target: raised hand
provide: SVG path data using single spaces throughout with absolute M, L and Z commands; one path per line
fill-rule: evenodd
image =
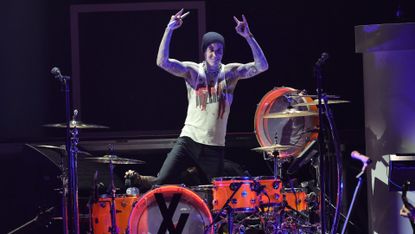
M 242 21 L 238 20 L 235 16 L 233 17 L 237 25 L 236 25 L 235 29 L 238 34 L 244 37 L 252 36 L 252 33 L 251 33 L 246 19 L 244 15 L 242 15 Z
M 168 28 L 172 30 L 174 30 L 180 27 L 183 23 L 182 19 L 186 17 L 189 13 L 190 12 L 187 12 L 183 14 L 184 9 L 182 9 L 174 15 L 172 15 L 167 27 Z

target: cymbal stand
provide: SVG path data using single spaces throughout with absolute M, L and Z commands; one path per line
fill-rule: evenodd
M 69 83 L 70 77 L 62 75 L 58 67 L 53 67 L 51 70 L 52 75 L 61 82 L 62 89 L 65 94 L 65 101 L 66 129 L 66 149 L 68 157 L 68 169 L 69 174 L 68 181 L 68 192 L 69 196 L 68 205 L 72 209 L 66 209 L 68 212 L 68 217 L 65 213 L 62 215 L 63 219 L 63 233 L 66 234 L 68 233 L 79 234 L 80 230 L 79 225 L 78 193 L 77 172 L 77 163 L 76 159 L 77 155 L 77 148 L 76 144 L 78 143 L 78 131 L 76 128 L 71 131 L 70 120 L 71 122 L 70 113 L 71 106 L 70 103 L 70 87 Z M 76 109 L 74 112 L 74 118 L 76 118 L 78 112 Z M 72 225 L 68 225 L 69 221 Z
M 68 171 L 66 166 L 65 168 L 65 164 L 64 162 L 65 158 L 65 154 L 61 151 L 61 158 L 59 167 L 61 172 L 61 174 L 59 177 L 62 183 L 62 189 L 58 189 L 61 196 L 61 202 L 62 206 L 61 208 L 63 224 L 62 226 L 63 228 L 63 233 L 66 234 L 68 230 L 68 199 L 67 201 L 68 193 Z
M 72 207 L 72 220 L 73 224 L 71 233 L 78 234 L 80 233 L 79 215 L 78 196 L 78 187 L 77 164 L 77 155 L 79 151 L 77 147 L 79 140 L 79 131 L 75 125 L 70 132 L 71 136 L 70 145 L 70 149 L 68 154 L 69 160 L 69 189 L 70 199 Z M 74 112 L 73 119 L 76 120 L 79 111 L 75 109 Z
M 235 189 L 231 195 L 227 200 L 220 210 L 213 219 L 213 222 L 207 226 L 205 228 L 205 233 L 208 233 L 210 228 L 217 222 L 218 217 L 222 214 L 224 210 L 227 210 L 227 215 L 228 229 L 228 233 L 233 233 L 233 208 L 229 206 L 229 204 L 232 200 L 235 195 L 241 187 L 243 183 L 241 182 L 237 182 L 239 183 L 235 183 L 236 185 Z
M 281 165 L 282 167 L 282 161 L 278 159 L 279 152 L 277 151 L 273 151 L 272 154 L 272 156 L 268 155 L 268 153 L 267 152 L 263 152 L 263 156 L 264 160 L 273 161 L 273 167 L 272 172 L 273 170 L 273 176 L 276 178 L 280 178 L 280 180 L 283 176 L 282 175 Z M 269 169 L 271 169 L 270 167 Z
M 114 182 L 114 165 L 111 159 L 109 162 L 110 173 L 110 177 L 111 183 L 110 182 L 111 196 L 110 212 L 111 220 L 111 226 L 109 232 L 112 234 L 118 234 L 119 232 L 119 230 L 116 223 L 116 210 L 115 206 L 116 188 Z M 110 145 L 110 155 L 112 155 L 112 151 L 113 151 L 112 145 Z

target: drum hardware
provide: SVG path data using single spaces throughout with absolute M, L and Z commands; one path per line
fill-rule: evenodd
M 114 154 L 112 154 L 113 150 L 113 146 L 109 144 L 109 154 L 98 157 L 87 157 L 82 159 L 85 160 L 100 163 L 109 164 L 110 176 L 110 188 L 109 186 L 110 196 L 107 198 L 102 198 L 105 200 L 100 202 L 98 198 L 98 203 L 106 205 L 102 202 L 108 202 L 110 208 L 109 210 L 111 223 L 108 227 L 108 232 L 112 234 L 116 234 L 120 232 L 120 228 L 126 229 L 124 224 L 121 228 L 117 224 L 117 210 L 116 204 L 118 203 L 118 199 L 116 195 L 116 188 L 114 184 L 114 171 L 115 165 L 139 164 L 143 164 L 146 162 L 139 160 L 120 157 Z M 95 202 L 97 199 L 97 190 L 96 183 L 97 171 L 94 177 L 94 192 Z M 122 209 L 125 204 L 127 203 L 120 203 Z M 122 223 L 124 219 L 118 222 Z
M 336 208 L 331 227 L 330 233 L 333 234 L 337 232 L 339 222 L 340 210 L 342 201 L 343 191 L 342 162 L 339 140 L 332 113 L 328 105 L 328 95 L 323 90 L 323 81 L 322 66 L 329 57 L 327 53 L 323 52 L 314 66 L 314 74 L 316 81 L 316 86 L 318 105 L 317 104 L 320 127 L 320 131 L 318 135 L 319 147 L 319 170 L 320 192 L 320 201 L 322 201 L 320 207 L 320 224 L 322 233 L 326 233 L 327 224 L 324 197 L 326 193 L 325 182 L 326 156 L 324 136 L 323 135 L 326 131 L 326 127 L 323 118 L 326 117 L 328 127 L 327 131 L 332 139 L 334 151 L 336 156 L 337 172 L 337 185 Z
M 77 126 L 71 126 L 71 116 L 70 93 L 70 87 L 68 83 L 71 77 L 62 75 L 59 68 L 53 67 L 50 72 L 61 84 L 61 91 L 63 91 L 65 95 L 65 114 L 66 120 L 65 124 L 62 124 L 66 130 L 66 147 L 68 164 L 68 175 L 64 174 L 62 176 L 64 181 L 68 182 L 67 184 L 64 182 L 63 187 L 62 211 L 63 227 L 63 233 L 65 234 L 69 233 L 76 234 L 80 233 L 78 198 L 77 163 L 77 155 L 78 151 L 77 146 L 79 139 Z M 72 120 L 77 120 L 78 110 L 74 109 Z
M 110 175 L 110 184 L 111 200 L 110 209 L 111 225 L 109 228 L 109 232 L 112 234 L 117 234 L 119 233 L 119 229 L 117 225 L 116 218 L 116 209 L 115 204 L 116 192 L 116 188 L 114 182 L 114 165 L 113 160 L 119 164 L 121 164 L 118 157 L 112 154 L 113 150 L 113 146 L 109 144 L 109 155 L 105 155 L 96 160 L 98 161 L 96 162 L 105 163 L 109 163 Z M 121 161 L 123 165 L 127 161 Z
M 287 174 L 291 175 L 295 173 L 301 168 L 310 162 L 313 158 L 317 156 L 318 152 L 318 151 L 313 148 L 317 142 L 317 140 L 315 139 L 311 141 L 297 157 L 294 157 L 294 158 L 290 164 L 290 165 L 287 170 Z
M 234 209 L 231 204 L 232 204 L 234 200 L 233 200 L 236 194 L 245 182 L 234 182 L 230 184 L 229 185 L 231 191 L 232 189 L 232 193 L 228 198 L 223 205 L 219 210 L 216 215 L 213 219 L 212 223 L 207 226 L 206 229 L 207 230 L 213 226 L 217 221 L 218 223 L 218 219 L 226 210 L 227 220 L 228 233 L 233 233 L 233 222 Z M 217 178 L 216 181 L 220 181 L 218 180 L 222 178 Z M 214 194 L 214 200 L 215 198 L 215 193 Z M 218 189 L 217 186 L 216 189 Z M 215 191 L 215 187 L 214 190 Z
M 281 112 L 270 113 L 270 114 L 264 116 L 264 118 L 268 119 L 273 118 L 287 118 L 302 117 L 313 116 L 317 116 L 318 114 L 317 112 L 309 111 L 305 111 L 297 110 L 293 108 L 289 109 L 288 109 Z
M 51 224 L 51 220 L 56 219 L 54 216 L 53 218 L 52 211 L 56 208 L 52 206 L 51 208 L 45 209 L 40 210 L 36 216 L 32 219 L 24 224 L 18 227 L 7 233 L 8 234 L 21 233 L 20 231 L 24 230 L 24 228 L 32 224 L 33 223 L 39 223 L 42 225 L 47 227 L 47 226 Z
M 358 180 L 349 208 L 345 221 L 342 228 L 341 234 L 344 234 L 346 229 L 351 212 L 353 208 L 354 204 L 356 198 L 362 183 L 362 177 L 367 167 L 372 161 L 371 159 L 366 156 L 361 154 L 357 151 L 353 151 L 351 154 L 352 158 L 360 160 L 363 164 L 361 171 L 356 177 Z M 402 199 L 404 203 L 404 205 L 411 209 L 413 214 L 415 211 L 414 207 L 410 205 L 406 198 L 406 193 L 408 189 L 409 183 L 410 182 L 404 183 L 404 187 L 402 193 Z M 415 226 L 414 222 L 410 219 L 412 227 L 415 227 Z

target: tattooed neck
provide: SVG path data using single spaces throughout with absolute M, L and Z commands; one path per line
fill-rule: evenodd
M 216 77 L 219 73 L 221 69 L 222 65 L 223 64 L 219 64 L 219 65 L 215 67 L 209 66 L 207 64 L 205 60 L 203 63 L 203 67 L 205 71 L 206 75 L 211 76 L 212 76 Z

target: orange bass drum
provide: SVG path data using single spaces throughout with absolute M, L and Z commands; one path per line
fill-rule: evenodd
M 273 118 L 263 118 L 270 114 L 283 112 L 290 108 L 302 111 L 316 112 L 318 108 L 314 105 L 294 107 L 295 104 L 308 103 L 314 101 L 310 97 L 302 96 L 300 91 L 287 87 L 278 87 L 268 92 L 261 100 L 256 109 L 254 124 L 255 132 L 257 139 L 261 147 L 271 146 L 275 144 L 286 145 L 293 145 L 297 146 L 286 150 L 279 151 L 279 157 L 297 157 L 306 146 L 318 137 L 318 134 L 316 130 L 318 126 L 318 116 L 285 117 Z
M 212 217 L 209 209 L 203 200 L 194 192 L 189 189 L 183 187 L 172 185 L 165 185 L 148 192 L 141 197 L 134 207 L 129 218 L 128 226 L 129 234 L 158 233 L 180 233 L 187 234 L 202 233 L 213 234 L 213 227 L 205 230 L 212 222 Z

